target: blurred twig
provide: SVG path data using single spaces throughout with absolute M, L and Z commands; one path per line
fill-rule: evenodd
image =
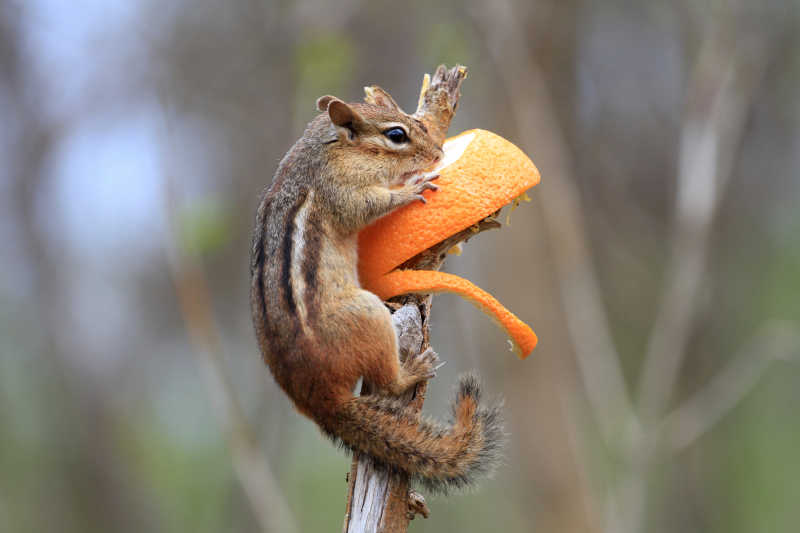
M 170 232 L 165 241 L 165 249 L 168 265 L 183 318 L 198 362 L 206 377 L 206 382 L 223 428 L 227 431 L 234 469 L 260 528 L 266 533 L 294 533 L 298 531 L 297 525 L 276 481 L 269 464 L 259 449 L 257 441 L 225 371 L 224 352 L 218 325 L 214 316 L 212 302 L 206 279 L 198 258 L 180 248 L 174 223 L 174 197 L 171 181 L 165 180 L 166 219 L 171 223 Z
M 597 421 L 607 442 L 616 439 L 623 420 L 636 420 L 611 333 L 585 234 L 580 197 L 572 176 L 573 172 L 559 119 L 553 113 L 553 100 L 538 66 L 530 51 L 527 38 L 520 27 L 509 0 L 499 0 L 493 3 L 475 2 L 470 10 L 476 25 L 483 33 L 489 51 L 501 77 L 500 84 L 507 96 L 523 146 L 528 146 L 545 178 L 540 194 L 543 199 L 541 203 L 548 240 L 555 259 L 561 297 L 570 336 L 586 391 Z
M 775 321 L 763 325 L 758 332 L 711 381 L 663 419 L 659 433 L 667 441 L 659 446 L 667 448 L 666 452 L 678 452 L 690 445 L 710 429 L 739 403 L 755 386 L 773 361 L 787 359 L 800 353 L 800 336 L 797 332 L 797 324 Z
M 521 138 L 537 149 L 535 156 L 544 176 L 542 210 L 555 261 L 566 320 L 589 403 L 607 444 L 625 458 L 627 469 L 606 497 L 606 530 L 611 531 L 639 531 L 642 527 L 646 497 L 646 478 L 662 447 L 656 446 L 657 437 L 667 432 L 676 440 L 671 450 L 687 444 L 718 421 L 754 384 L 767 362 L 763 356 L 754 361 L 739 358 L 686 404 L 666 419 L 664 426 L 658 423 L 671 397 L 685 353 L 704 276 L 709 237 L 714 216 L 729 179 L 751 101 L 763 74 L 764 47 L 759 39 L 749 41 L 729 28 L 717 25 L 710 30 L 697 63 L 688 97 L 689 105 L 681 136 L 674 237 L 661 306 L 653 327 L 642 372 L 636 408 L 630 398 L 610 332 L 584 230 L 579 195 L 574 185 L 564 136 L 553 110 L 552 100 L 510 1 L 504 0 L 489 6 L 476 2 L 471 9 L 476 25 L 481 29 L 509 99 Z M 788 346 L 780 345 L 771 350 L 785 352 Z
M 554 261 L 560 296 L 569 335 L 590 408 L 605 441 L 610 444 L 618 440 L 621 430 L 638 436 L 639 428 L 611 333 L 586 235 L 579 193 L 575 185 L 566 140 L 558 118 L 554 114 L 554 101 L 530 48 L 528 39 L 510 1 L 500 0 L 492 3 L 474 2 L 469 10 L 476 26 L 482 34 L 499 76 L 499 89 L 504 92 L 522 144 L 533 157 L 545 178 L 540 190 L 543 224 Z M 578 474 L 561 473 L 565 486 L 572 487 L 564 497 L 574 499 L 578 506 L 562 501 L 563 508 L 584 509 L 585 518 L 576 517 L 572 512 L 560 516 L 553 526 L 562 529 L 578 528 L 582 530 L 602 527 L 594 515 L 594 498 L 587 481 Z
M 197 261 L 177 251 L 174 245 L 168 244 L 167 249 L 168 262 L 183 318 L 196 356 L 206 377 L 206 381 L 223 427 L 227 429 L 234 469 L 262 531 L 267 532 L 294 532 L 298 531 L 291 512 L 282 494 L 269 465 L 258 448 L 256 439 L 248 423 L 224 368 L 224 358 L 217 324 L 213 316 L 210 296 L 205 278 Z
M 298 532 L 297 527 L 269 466 L 258 448 L 255 438 L 224 369 L 224 358 L 217 324 L 214 318 L 207 284 L 201 268 L 195 259 L 177 250 L 171 241 L 167 246 L 168 263 L 184 320 L 197 358 L 206 376 L 206 381 L 222 422 L 222 426 L 227 428 L 235 471 L 261 528 L 266 532 Z
M 671 397 L 686 350 L 697 308 L 697 302 L 705 276 L 710 232 L 719 203 L 725 192 L 754 91 L 760 81 L 764 62 L 761 57 L 751 57 L 753 50 L 735 45 L 731 40 L 735 37 L 719 28 L 711 31 L 700 53 L 689 88 L 687 113 L 681 131 L 672 251 L 661 302 L 649 341 L 638 391 L 640 411 L 649 420 L 655 420 L 662 415 Z
M 616 485 L 609 500 L 612 504 L 607 510 L 607 528 L 624 532 L 642 531 L 645 511 L 647 478 L 653 466 L 666 450 L 659 443 L 661 420 L 672 396 L 696 317 L 698 297 L 704 283 L 710 234 L 715 214 L 728 182 L 753 96 L 763 74 L 764 48 L 759 41 L 748 42 L 744 35 L 737 35 L 733 27 L 724 27 L 721 23 L 709 30 L 695 66 L 687 97 L 687 110 L 681 133 L 672 251 L 660 308 L 655 319 L 640 379 L 638 406 L 647 430 L 640 440 L 623 443 L 622 451 L 627 463 L 627 470 Z M 721 393 L 719 384 L 734 385 L 731 376 L 725 373 L 710 382 L 716 387 L 708 393 L 734 404 L 747 390 L 734 388 Z M 707 417 L 704 431 L 724 414 L 721 403 L 711 417 Z

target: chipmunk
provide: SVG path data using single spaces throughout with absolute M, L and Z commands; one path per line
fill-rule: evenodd
M 492 467 L 503 435 L 498 407 L 481 407 L 478 381 L 472 376 L 461 377 L 453 408 L 454 424 L 445 428 L 406 409 L 394 396 L 435 375 L 436 355 L 431 349 L 400 364 L 397 335 L 387 308 L 376 295 L 360 288 L 357 270 L 357 233 L 367 225 L 395 209 L 416 201 L 426 202 L 422 191 L 439 189 L 432 181 L 438 176 L 427 173 L 443 156 L 442 148 L 431 138 L 424 123 L 403 112 L 387 92 L 372 86 L 367 103 L 347 103 L 330 95 L 317 99 L 319 114 L 280 162 L 271 186 L 263 192 L 256 216 L 250 260 L 252 316 L 260 349 L 272 375 L 300 411 L 318 424 L 322 432 L 347 449 L 365 453 L 384 465 L 403 471 L 432 490 L 441 492 L 468 484 Z M 360 376 L 378 390 L 378 394 L 356 397 L 353 390 Z

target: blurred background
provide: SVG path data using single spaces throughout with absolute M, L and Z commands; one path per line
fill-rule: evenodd
M 340 531 L 350 460 L 293 410 L 260 361 L 249 316 L 248 244 L 256 202 L 281 157 L 314 114 L 314 98 L 327 93 L 358 101 L 366 84 L 381 85 L 413 112 L 423 73 L 443 62 L 470 68 L 452 133 L 477 126 L 497 132 L 528 152 L 544 178 L 505 228 L 479 235 L 445 266 L 488 290 L 535 328 L 541 342 L 528 361 L 509 353 L 505 337 L 486 317 L 456 296 L 434 298 L 433 346 L 447 363 L 430 387 L 426 411 L 442 419 L 458 372 L 478 368 L 490 394 L 505 397 L 510 439 L 504 466 L 474 493 L 429 499 L 433 517 L 413 521 L 411 531 L 791 532 L 800 524 L 800 210 L 800 7 L 795 0 L 756 2 L 501 0 L 490 2 L 243 1 L 105 2 L 98 0 L 0 1 L 0 521 L 0 532 Z

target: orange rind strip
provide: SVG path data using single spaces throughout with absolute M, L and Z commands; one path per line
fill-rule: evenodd
M 522 195 L 540 181 L 539 172 L 529 158 L 516 146 L 499 136 L 485 130 L 476 129 L 464 132 L 446 141 L 444 147 L 445 156 L 438 169 L 434 169 L 440 176 L 435 182 L 441 189 L 424 193 L 427 203 L 416 202 L 394 212 L 363 230 L 359 236 L 359 276 L 363 287 L 385 298 L 407 293 L 453 292 L 462 295 L 494 319 L 509 333 L 520 357 L 525 358 L 537 343 L 534 332 L 489 294 L 465 279 L 453 275 L 428 271 L 395 271 L 400 265 L 422 252 L 484 219 Z
M 412 293 L 435 293 L 450 292 L 459 294 L 492 318 L 506 331 L 512 340 L 513 350 L 521 359 L 525 359 L 537 344 L 538 338 L 531 328 L 507 309 L 493 296 L 465 279 L 455 275 L 437 271 L 417 270 L 397 270 L 378 278 L 371 287 L 372 291 L 385 300 L 398 295 Z

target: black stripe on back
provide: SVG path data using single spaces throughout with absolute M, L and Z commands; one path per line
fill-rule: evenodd
M 264 238 L 266 231 L 266 215 L 270 207 L 271 198 L 269 194 L 264 193 L 262 200 L 257 212 L 255 228 L 253 234 L 251 246 L 250 271 L 252 280 L 254 279 L 256 286 L 254 290 L 256 293 L 251 295 L 251 299 L 256 299 L 262 320 L 266 320 L 266 304 L 264 290 L 264 280 L 263 278 L 265 265 Z
M 278 352 L 277 339 L 273 322 L 268 315 L 265 288 L 265 274 L 268 267 L 266 263 L 265 244 L 264 240 L 267 233 L 266 222 L 270 210 L 271 196 L 265 195 L 258 212 L 251 253 L 251 274 L 254 278 L 255 286 L 251 295 L 253 318 L 257 336 L 262 353 L 262 357 L 265 363 L 269 363 L 270 357 Z
M 305 236 L 306 242 L 305 249 L 305 259 L 302 266 L 302 271 L 306 285 L 305 296 L 305 303 L 307 311 L 308 320 L 312 322 L 316 319 L 319 309 L 318 310 L 319 295 L 317 294 L 318 286 L 318 270 L 322 245 L 323 231 L 312 212 L 307 221 L 307 230 Z

